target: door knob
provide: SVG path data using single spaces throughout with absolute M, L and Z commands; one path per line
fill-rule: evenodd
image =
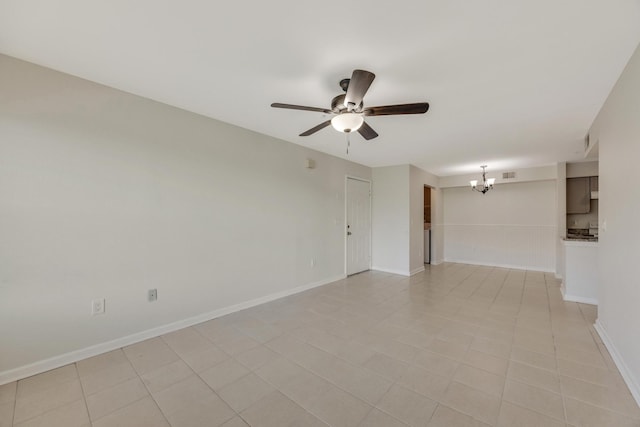
M 352 234 L 349 230 L 347 233 L 348 236 L 352 235 Z

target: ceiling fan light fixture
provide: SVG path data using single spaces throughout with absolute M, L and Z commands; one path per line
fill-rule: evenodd
M 338 115 L 337 115 L 331 119 L 331 124 L 337 131 L 346 133 L 356 131 L 361 127 L 364 122 L 363 114 L 351 113 L 343 113 Z

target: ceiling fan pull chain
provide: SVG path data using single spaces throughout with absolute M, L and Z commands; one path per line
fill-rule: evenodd
M 350 140 L 350 134 L 348 131 L 346 134 L 347 144 L 347 148 L 346 152 L 347 156 L 349 154 Z

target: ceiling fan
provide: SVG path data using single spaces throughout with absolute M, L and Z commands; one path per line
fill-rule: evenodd
M 339 84 L 345 93 L 332 98 L 330 109 L 279 103 L 272 103 L 270 107 L 319 112 L 333 115 L 334 117 L 300 134 L 300 136 L 309 136 L 330 125 L 340 132 L 349 133 L 357 130 L 367 141 L 377 137 L 378 133 L 364 121 L 364 117 L 369 116 L 397 115 L 408 114 L 422 114 L 428 112 L 429 106 L 428 102 L 384 106 L 364 107 L 363 99 L 376 75 L 368 71 L 355 69 L 352 74 L 351 78 L 341 80 Z

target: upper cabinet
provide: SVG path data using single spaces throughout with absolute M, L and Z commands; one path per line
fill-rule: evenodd
M 567 184 L 566 193 L 567 209 L 566 214 L 581 214 L 590 212 L 591 186 L 591 181 L 590 177 L 581 177 L 579 178 L 567 178 L 566 182 Z M 596 189 L 597 187 L 597 180 L 596 182 Z

